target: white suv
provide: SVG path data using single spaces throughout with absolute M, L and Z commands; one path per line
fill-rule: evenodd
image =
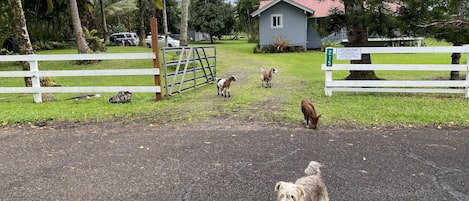
M 173 38 L 169 36 L 168 37 L 168 47 L 179 47 L 180 43 L 180 41 Z M 163 35 L 158 35 L 158 44 L 159 48 L 161 48 L 165 47 L 165 36 Z M 147 36 L 145 40 L 147 47 L 151 48 L 152 42 L 152 36 L 150 35 L 148 36 Z
M 110 42 L 117 44 L 115 45 L 133 46 L 137 46 L 139 43 L 139 38 L 137 34 L 132 32 L 122 32 L 118 33 L 115 33 L 110 36 Z

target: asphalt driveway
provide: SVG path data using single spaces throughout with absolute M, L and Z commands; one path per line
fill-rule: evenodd
M 97 123 L 38 127 L 25 125 L 21 127 L 0 127 L 0 200 L 162 200 L 227 201 L 244 200 L 248 201 L 275 200 L 274 186 L 277 181 L 293 181 L 302 175 L 304 169 L 311 159 L 323 163 L 322 173 L 329 190 L 330 198 L 335 201 L 376 200 L 469 201 L 469 128 L 451 129 L 426 128 L 406 129 L 380 128 L 322 128 L 318 130 L 270 125 L 257 125 L 239 124 L 177 128 L 160 128 L 151 124 Z

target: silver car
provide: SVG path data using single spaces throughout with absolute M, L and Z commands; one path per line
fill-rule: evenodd
M 110 42 L 117 44 L 115 45 L 133 46 L 137 46 L 139 43 L 139 38 L 136 33 L 130 32 L 122 32 L 118 33 L 115 33 L 110 36 Z
M 179 47 L 180 43 L 180 41 L 173 38 L 169 36 L 167 36 L 168 42 L 168 47 Z M 159 48 L 165 47 L 165 36 L 163 35 L 158 35 L 158 44 Z M 152 44 L 152 36 L 150 35 L 148 36 L 147 36 L 145 40 L 147 47 L 151 48 Z

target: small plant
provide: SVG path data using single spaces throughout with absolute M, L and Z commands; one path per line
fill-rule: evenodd
M 95 35 L 99 32 L 95 29 L 89 30 L 85 27 L 84 28 L 84 32 L 86 40 L 88 43 L 90 49 L 94 51 L 92 52 L 106 52 L 107 49 L 106 48 L 104 44 L 100 39 L 100 38 Z
M 285 48 L 289 45 L 289 39 L 288 41 L 285 37 L 281 36 L 278 36 L 274 37 L 275 41 L 274 46 L 276 47 L 276 51 L 279 52 L 284 52 Z
M 256 53 L 275 53 L 276 51 L 276 47 L 274 45 L 270 45 L 264 46 L 261 48 L 259 44 L 254 48 L 253 52 Z
M 0 55 L 13 55 L 13 52 L 6 50 L 8 49 L 3 48 L 1 49 L 0 50 Z

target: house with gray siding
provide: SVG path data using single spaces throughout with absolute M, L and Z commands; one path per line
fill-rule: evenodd
M 328 16 L 330 10 L 334 8 L 344 10 L 343 2 L 336 0 L 269 0 L 267 1 L 261 1 L 258 10 L 254 11 L 250 16 L 259 18 L 259 44 L 261 48 L 275 44 L 275 37 L 281 37 L 289 42 L 289 46 L 301 47 L 305 49 L 317 49 L 321 48 L 322 43 L 331 42 L 336 43 L 340 43 L 346 46 L 348 42 L 345 28 L 339 32 L 330 34 L 329 36 L 323 37 L 315 30 L 321 19 Z M 401 46 L 404 44 L 414 44 L 419 47 L 422 43 L 423 37 L 411 37 L 399 36 L 399 33 L 394 33 L 400 37 L 388 38 L 380 36 L 369 36 L 369 46 Z M 397 10 L 399 4 L 385 3 L 392 10 Z
M 275 44 L 275 38 L 281 37 L 287 41 L 288 41 L 289 46 L 300 47 L 307 49 L 317 49 L 321 47 L 321 37 L 319 34 L 314 28 L 320 18 L 326 17 L 328 15 L 329 9 L 336 7 L 343 8 L 343 4 L 336 0 L 327 0 L 323 1 L 313 0 L 273 0 L 269 1 L 260 1 L 259 9 L 250 14 L 253 17 L 259 17 L 259 44 L 261 48 Z

